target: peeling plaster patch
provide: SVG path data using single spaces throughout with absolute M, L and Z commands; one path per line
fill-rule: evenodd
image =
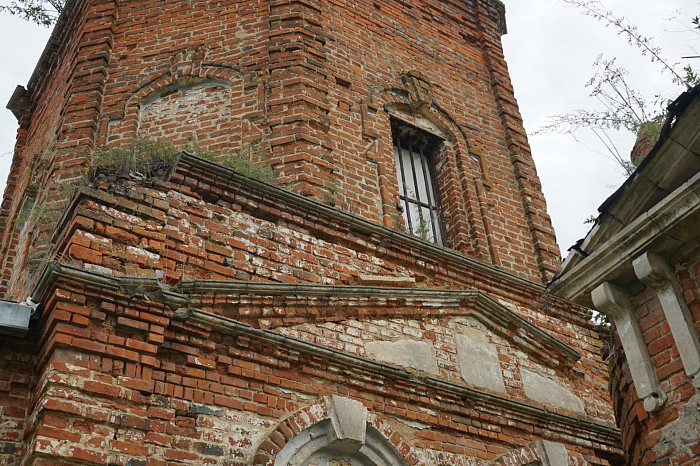
M 553 407 L 560 408 L 579 413 L 584 413 L 585 409 L 583 403 L 579 398 L 566 388 L 556 382 L 534 372 L 521 368 L 521 376 L 526 396 L 532 400 Z
M 94 264 L 87 263 L 83 265 L 86 270 L 87 270 L 106 275 L 111 275 L 113 274 L 113 270 L 103 266 L 101 266 Z
M 269 421 L 262 419 L 251 417 L 247 418 L 247 422 L 251 425 L 256 426 L 269 427 L 274 424 L 273 423 Z
M 141 226 L 143 223 L 142 219 L 133 215 L 127 214 L 111 207 L 107 207 L 102 205 L 99 208 L 105 213 L 110 216 L 123 220 L 132 224 Z
M 314 397 L 298 391 L 296 390 L 278 386 L 277 389 L 282 392 L 288 394 L 293 394 L 297 396 L 301 399 L 308 400 L 314 398 Z
M 111 239 L 98 236 L 95 235 L 91 233 L 81 230 L 77 230 L 75 234 L 78 237 L 83 237 L 92 241 L 93 241 L 107 245 L 111 245 L 112 242 Z
M 700 431 L 697 429 L 700 424 L 700 394 L 696 393 L 693 400 L 689 400 L 682 409 L 679 409 L 679 415 L 676 420 L 666 425 L 662 429 L 663 433 L 659 442 L 654 446 L 653 451 L 660 457 L 664 457 L 672 453 L 675 455 L 686 449 L 692 455 L 690 446 L 697 444 L 700 436 Z
M 393 418 L 402 423 L 406 425 L 415 429 L 416 429 L 422 430 L 427 429 L 432 427 L 430 425 L 415 421 L 407 419 L 400 417 L 396 417 L 394 416 Z
M 319 404 L 311 407 L 309 411 L 309 413 L 313 415 L 315 418 L 320 419 L 324 417 L 325 417 L 326 413 L 325 407 Z
M 471 316 L 467 317 L 458 317 L 454 319 L 455 322 L 463 325 L 470 328 L 476 328 L 484 330 L 484 331 L 488 331 L 488 327 L 482 322 L 478 320 Z
M 517 312 L 517 306 L 512 303 L 509 302 L 502 299 L 498 299 L 498 303 L 511 310 L 512 311 Z
M 366 344 L 365 348 L 367 356 L 373 359 L 426 372 L 437 375 L 438 371 L 435 348 L 432 344 L 424 341 L 408 340 L 399 340 L 397 341 L 384 341 L 370 342 Z
M 502 370 L 498 356 L 498 351 L 495 345 L 491 344 L 484 333 L 476 329 L 463 329 L 463 334 L 455 334 L 461 376 L 463 380 L 469 384 L 499 392 L 505 393 L 505 387 Z
M 143 249 L 131 246 L 127 246 L 127 251 L 128 251 L 135 255 L 140 256 L 138 255 L 143 256 L 148 258 L 152 260 L 157 260 L 161 257 L 158 254 L 152 253 Z

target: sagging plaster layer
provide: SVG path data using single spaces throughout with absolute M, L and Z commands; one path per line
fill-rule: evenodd
M 502 393 L 506 392 L 500 363 L 496 346 L 489 343 L 487 336 L 482 332 L 476 329 L 465 328 L 462 334 L 456 334 L 457 350 L 462 378 L 468 384 Z
M 560 408 L 579 413 L 585 413 L 583 402 L 566 388 L 559 384 L 541 375 L 523 368 L 521 368 L 521 376 L 526 396 L 532 400 L 556 408 Z

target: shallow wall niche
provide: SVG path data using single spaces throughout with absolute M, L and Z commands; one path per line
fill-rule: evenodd
M 274 466 L 333 466 L 337 465 L 348 466 L 397 466 L 408 465 L 404 459 L 384 437 L 379 431 L 368 423 L 367 410 L 360 402 L 333 395 L 324 399 L 330 418 L 321 421 L 305 429 L 290 439 L 276 457 Z
M 464 381 L 472 385 L 504 393 L 506 392 L 503 374 L 496 346 L 490 343 L 486 334 L 480 330 L 469 328 L 464 328 L 461 334 L 455 336 L 461 375 Z
M 179 146 L 189 143 L 196 143 L 210 150 L 223 149 L 232 152 L 240 152 L 242 105 L 242 81 L 232 83 L 206 78 L 191 78 L 171 84 L 142 102 L 140 106 L 138 132 L 140 136 L 152 139 L 168 141 Z

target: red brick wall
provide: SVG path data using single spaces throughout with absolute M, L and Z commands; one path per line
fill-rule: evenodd
M 82 0 L 70 3 L 66 22 L 56 30 L 58 49 L 42 61 L 38 79 L 30 83 L 33 111 L 22 120 L 22 140 L 54 142 L 39 158 L 19 152 L 0 216 L 4 241 L 3 290 L 8 298 L 24 300 L 36 284 L 42 267 L 54 261 L 73 265 L 71 278 L 45 278 L 37 329 L 29 335 L 40 347 L 22 441 L 13 458 L 33 465 L 77 461 L 107 464 L 250 463 L 281 423 L 332 393 L 361 401 L 373 414 L 376 428 L 400 431 L 401 443 L 391 435 L 392 444 L 420 456 L 424 464 L 455 464 L 467 457 L 488 460 L 531 454 L 529 443 L 545 439 L 562 443 L 579 464 L 605 464 L 619 453 L 603 384 L 606 374 L 596 354 L 601 343 L 587 324 L 582 310 L 547 296 L 540 285 L 559 261 L 555 242 L 500 47 L 501 11 L 492 1 L 389 1 L 345 3 L 310 0 L 223 2 Z M 195 323 L 174 319 L 177 304 L 166 305 L 169 286 L 192 279 L 297 284 L 362 285 L 363 275 L 399 278 L 412 287 L 476 290 L 582 354 L 576 362 L 548 340 L 490 314 L 489 337 L 498 354 L 497 365 L 507 381 L 502 404 L 517 399 L 533 408 L 527 413 L 465 398 L 443 388 L 426 388 L 419 379 L 401 379 Z M 247 298 L 193 293 L 177 302 L 261 327 L 360 357 L 368 340 L 405 338 L 429 341 L 436 347 L 440 382 L 467 387 L 457 369 L 454 337 L 475 311 L 468 301 L 434 310 L 422 302 L 376 302 L 369 299 L 358 305 L 278 305 L 275 297 Z M 437 166 L 451 250 L 402 236 L 394 222 L 398 192 L 390 126 L 392 116 L 440 134 L 445 139 Z M 125 147 L 138 136 L 242 155 L 271 168 L 291 193 L 242 180 L 223 169 L 185 157 L 163 179 L 85 175 L 86 157 L 96 147 Z M 545 374 L 581 400 L 584 413 L 528 400 L 519 373 L 521 367 Z M 149 276 L 154 289 L 111 285 L 110 276 Z M 33 198 L 44 214 L 32 209 L 22 227 L 21 206 Z M 102 277 L 90 283 L 81 270 Z
M 374 421 L 406 455 L 421 458 L 421 464 L 457 464 L 466 457 L 494 460 L 544 437 L 567 444 L 570 456 L 581 464 L 608 464 L 605 457 L 615 458 L 614 438 L 582 434 L 542 419 L 534 426 L 532 420 L 438 390 L 382 376 L 246 337 L 226 334 L 206 326 L 173 319 L 174 312 L 166 306 L 138 297 L 138 289 L 113 290 L 61 279 L 46 291 L 41 352 L 38 365 L 38 390 L 34 393 L 31 416 L 33 424 L 25 440 L 29 448 L 21 459 L 31 464 L 77 459 L 102 464 L 165 464 L 169 462 L 250 464 L 258 451 L 266 448 L 265 438 L 276 440 L 275 431 L 286 432 L 278 420 L 288 419 L 307 407 L 317 404 L 320 396 L 336 394 L 362 401 L 374 415 Z M 413 430 L 395 418 L 425 425 Z M 314 417 L 300 416 L 308 424 L 314 424 Z M 399 443 L 391 431 L 402 437 Z
M 106 65 L 110 58 L 111 34 L 114 18 L 114 1 L 78 1 L 68 3 L 63 20 L 57 25 L 52 39 L 28 86 L 32 103 L 30 113 L 24 116 L 0 213 L 0 222 L 3 226 L 2 247 L 2 279 L 0 291 L 11 299 L 24 300 L 37 276 L 37 272 L 45 265 L 49 247 L 48 238 L 65 204 L 64 187 L 81 179 L 85 169 L 84 153 L 94 148 L 94 130 L 102 104 L 102 86 L 107 73 Z M 27 201 L 34 202 L 37 208 L 31 222 L 23 223 L 22 207 Z
M 489 2 L 359 2 L 351 8 L 331 2 L 305 1 L 285 3 L 261 1 L 235 2 L 143 2 L 137 5 L 94 0 L 75 2 L 64 28 L 57 29 L 58 49 L 42 62 L 38 79 L 31 84 L 34 106 L 27 124 L 29 140 L 42 146 L 56 143 L 59 148 L 46 151 L 37 189 L 39 202 L 51 208 L 53 217 L 60 215 L 60 196 L 52 189 L 83 174 L 83 154 L 96 146 L 129 144 L 137 134 L 164 138 L 177 144 L 196 143 L 205 149 L 242 154 L 263 165 L 272 165 L 281 184 L 291 181 L 301 193 L 341 207 L 380 224 L 393 226 L 398 194 L 389 123 L 390 114 L 421 124 L 429 122 L 447 139 L 438 169 L 450 245 L 463 253 L 537 282 L 552 272 L 559 260 L 552 230 L 507 73 L 500 46 L 500 12 Z M 39 253 L 47 238 L 30 228 L 17 234 L 15 216 L 28 196 L 29 157 L 15 173 L 5 204 L 6 279 L 14 297 L 22 289 L 28 258 Z
M 423 252 L 402 250 L 383 241 L 352 233 L 347 225 L 337 222 L 334 230 L 326 230 L 320 221 L 314 225 L 288 213 L 292 208 L 279 201 L 273 202 L 279 213 L 267 212 L 259 203 L 251 210 L 246 209 L 257 197 L 237 190 L 237 206 L 222 199 L 215 204 L 198 199 L 199 195 L 191 190 L 178 169 L 168 191 L 163 191 L 132 185 L 128 190 L 114 189 L 127 194 L 128 198 L 101 192 L 85 197 L 68 212 L 61 227 L 67 234 L 57 240 L 57 255 L 81 267 L 100 272 L 114 271 L 131 275 L 153 276 L 159 272 L 169 281 L 204 279 L 335 285 L 358 285 L 360 274 L 413 278 L 423 288 L 478 289 L 497 299 L 504 299 L 522 316 L 584 355 L 581 366 L 586 374 L 604 383 L 605 370 L 601 370 L 596 354 L 600 343 L 595 335 L 583 326 L 580 310 L 557 301 L 547 302 L 538 292 L 514 287 L 505 288 L 492 278 Z M 446 309 L 433 312 L 417 304 L 401 306 L 394 304 L 384 313 L 385 304 L 371 301 L 352 311 L 331 305 L 324 312 L 305 301 L 288 314 L 268 314 L 251 302 L 248 313 L 239 308 L 241 302 L 235 300 L 212 306 L 205 300 L 199 306 L 263 328 L 282 328 L 303 324 L 290 334 L 314 341 L 314 335 L 324 334 L 324 344 L 363 355 L 360 342 L 374 339 L 372 332 L 364 329 L 364 338 L 345 340 L 331 328 L 317 329 L 315 323 L 358 317 L 390 318 L 393 314 L 432 316 L 432 338 L 450 339 L 458 331 L 441 321 L 440 317 L 455 313 Z M 568 374 L 573 392 L 583 398 L 590 398 L 590 415 L 608 417 L 606 395 L 602 387 L 593 388 L 574 371 Z M 450 344 L 440 341 L 445 362 L 444 378 L 460 381 L 454 368 L 455 350 L 452 339 Z M 503 358 L 515 367 L 522 364 L 509 344 L 503 341 Z M 517 377 L 508 388 L 510 396 L 523 398 L 522 387 Z M 541 349 L 537 358 L 559 365 L 557 355 Z
M 657 412 L 650 414 L 644 410 L 642 401 L 638 399 L 623 355 L 619 356 L 611 374 L 613 399 L 617 418 L 622 431 L 624 449 L 628 452 L 627 463 L 631 465 L 652 463 L 656 461 L 669 460 L 674 464 L 695 464 L 700 454 L 700 427 L 697 406 L 700 397 L 691 380 L 686 374 L 676 345 L 656 294 L 652 289 L 646 288 L 633 299 L 653 362 L 661 389 L 668 397 L 663 407 Z M 689 245 L 671 258 L 671 263 L 676 264 L 676 270 L 696 326 L 700 333 L 700 249 L 695 245 Z
M 100 182 L 70 206 L 58 230 L 63 233 L 55 238 L 57 256 L 79 268 L 105 274 L 122 273 L 152 277 L 162 273 L 168 283 L 197 279 L 331 284 L 358 284 L 360 273 L 415 278 L 419 287 L 481 290 L 578 351 L 583 357 L 571 368 L 550 348 L 520 350 L 511 340 L 524 336 L 512 327 L 499 329 L 491 339 L 497 346 L 508 397 L 532 404 L 524 394 L 519 372 L 522 367 L 547 373 L 583 401 L 586 416 L 599 422 L 611 422 L 605 383 L 606 369 L 596 356 L 601 342 L 583 323 L 581 311 L 515 282 L 504 288 L 501 279 L 419 249 L 354 230 L 350 223 L 322 217 L 312 211 L 303 212 L 269 192 L 265 201 L 260 193 L 181 161 L 170 182 Z M 262 426 L 249 435 L 261 435 L 280 418 L 289 415 L 308 401 L 331 392 L 364 400 L 378 413 L 397 414 L 395 403 L 376 402 L 378 386 L 397 383 L 388 379 L 380 384 L 362 382 L 369 374 L 334 378 L 319 363 L 306 359 L 283 362 L 262 343 L 250 341 L 232 354 L 233 341 L 209 329 L 187 326 L 172 320 L 172 310 L 142 300 L 143 289 L 124 289 L 122 295 L 98 294 L 75 284 L 75 290 L 58 293 L 44 305 L 41 372 L 52 378 L 57 361 L 91 369 L 61 382 L 72 387 L 100 381 L 90 403 L 107 406 L 123 396 L 134 401 L 131 407 L 119 405 L 118 413 L 134 409 L 158 425 L 148 413 L 148 401 L 119 386 L 163 396 L 177 407 L 199 402 L 216 411 L 222 407 L 258 415 Z M 468 323 L 469 305 L 434 306 L 418 301 L 361 300 L 353 304 L 345 300 L 298 300 L 283 297 L 207 294 L 189 297 L 190 306 L 363 357 L 366 342 L 407 338 L 434 342 L 440 378 L 462 385 L 453 335 Z M 414 448 L 492 459 L 542 437 L 571 441 L 547 430 L 532 433 L 525 419 L 515 427 L 488 427 L 503 434 L 495 437 L 472 431 L 460 416 L 460 421 L 421 440 L 427 433 L 415 431 Z M 163 444 L 130 450 L 130 455 L 179 455 L 192 461 L 199 459 L 193 439 L 181 444 L 176 433 L 157 431 Z M 258 405 L 255 396 L 287 397 L 272 385 L 299 392 L 291 404 Z M 425 407 L 402 407 L 399 416 L 426 423 Z M 60 438 L 36 440 L 36 454 L 58 448 Z M 113 447 L 99 443 L 91 451 L 105 461 L 117 454 Z M 249 369 L 240 383 L 221 378 L 239 365 Z M 254 442 L 237 450 L 217 444 L 232 455 L 253 455 L 258 444 Z M 85 399 L 77 397 L 72 405 L 79 425 L 85 416 Z M 615 448 L 585 452 L 590 457 L 614 457 Z M 188 435 L 200 440 L 204 432 L 195 424 Z M 50 399 L 71 397 L 60 391 L 43 394 Z M 578 439 L 570 445 L 572 454 L 584 452 Z M 458 403 L 451 394 L 445 394 L 444 408 Z M 269 387 L 256 374 L 274 374 Z M 467 448 L 456 438 L 471 433 Z M 309 373 L 315 378 L 301 382 L 298 374 Z M 174 423 L 188 427 L 188 414 Z M 114 433 L 113 420 L 103 427 Z M 402 384 L 402 390 L 418 390 Z M 387 238 L 396 233 L 386 228 Z M 67 348 L 54 353 L 54 346 Z M 63 429 L 75 430 L 70 422 Z
M 22 338 L 3 336 L 0 340 L 0 396 L 0 464 L 18 464 L 18 459 L 26 453 L 26 446 L 23 441 L 32 402 L 32 396 L 37 378 L 35 374 L 37 355 L 36 341 L 27 341 Z

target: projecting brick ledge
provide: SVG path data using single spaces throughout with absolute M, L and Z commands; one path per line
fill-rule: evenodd
M 302 216 L 310 227 L 323 227 L 333 229 L 348 230 L 379 238 L 389 243 L 395 242 L 402 247 L 418 249 L 423 253 L 484 274 L 496 282 L 542 293 L 545 289 L 542 285 L 467 257 L 456 251 L 422 239 L 397 229 L 388 228 L 274 185 L 248 177 L 214 162 L 183 152 L 173 171 L 173 175 L 194 191 L 218 197 L 222 191 L 236 196 L 240 193 L 255 200 L 255 204 L 249 207 L 258 209 L 265 205 L 269 209 L 281 209 L 280 204 L 296 208 L 294 215 Z M 390 243 L 384 246 L 390 248 Z
M 32 299 L 39 301 L 58 279 L 63 279 L 86 286 L 103 289 L 128 291 L 136 289 L 150 300 L 167 304 L 170 308 L 179 308 L 173 319 L 191 323 L 223 333 L 243 336 L 254 340 L 321 358 L 328 361 L 366 371 L 380 376 L 421 385 L 427 389 L 437 390 L 476 403 L 484 403 L 484 409 L 503 409 L 516 418 L 524 418 L 530 422 L 545 423 L 544 428 L 567 435 L 588 436 L 600 445 L 613 450 L 617 448 L 619 432 L 616 428 L 583 418 L 567 414 L 542 406 L 515 400 L 498 394 L 480 390 L 385 364 L 367 358 L 289 336 L 270 330 L 256 328 L 248 324 L 198 309 L 187 307 L 188 301 L 196 294 L 218 291 L 232 294 L 278 296 L 283 295 L 312 296 L 339 296 L 372 297 L 391 296 L 401 298 L 411 297 L 426 300 L 449 300 L 468 303 L 482 312 L 487 311 L 493 320 L 505 320 L 527 330 L 531 337 L 554 347 L 571 359 L 579 356 L 576 351 L 558 341 L 478 291 L 441 290 L 429 289 L 402 289 L 375 287 L 293 285 L 230 282 L 218 281 L 195 281 L 183 282 L 180 286 L 181 293 L 172 292 L 153 278 L 102 275 L 65 264 L 53 263 L 46 267 L 32 295 Z
M 406 288 L 356 286 L 311 285 L 205 280 L 181 281 L 177 286 L 178 290 L 191 296 L 212 294 L 235 295 L 314 297 L 373 299 L 382 298 L 388 299 L 419 300 L 425 305 L 429 302 L 460 307 L 467 306 L 472 309 L 484 324 L 491 326 L 498 324 L 505 329 L 512 326 L 519 330 L 517 341 L 527 353 L 539 352 L 543 347 L 560 355 L 567 365 L 573 365 L 581 356 L 578 352 L 491 298 L 481 291 L 467 290 Z M 557 358 L 547 357 L 552 355 L 542 354 L 540 359 L 551 365 L 556 365 Z M 422 313 L 429 316 L 430 311 L 423 308 Z

